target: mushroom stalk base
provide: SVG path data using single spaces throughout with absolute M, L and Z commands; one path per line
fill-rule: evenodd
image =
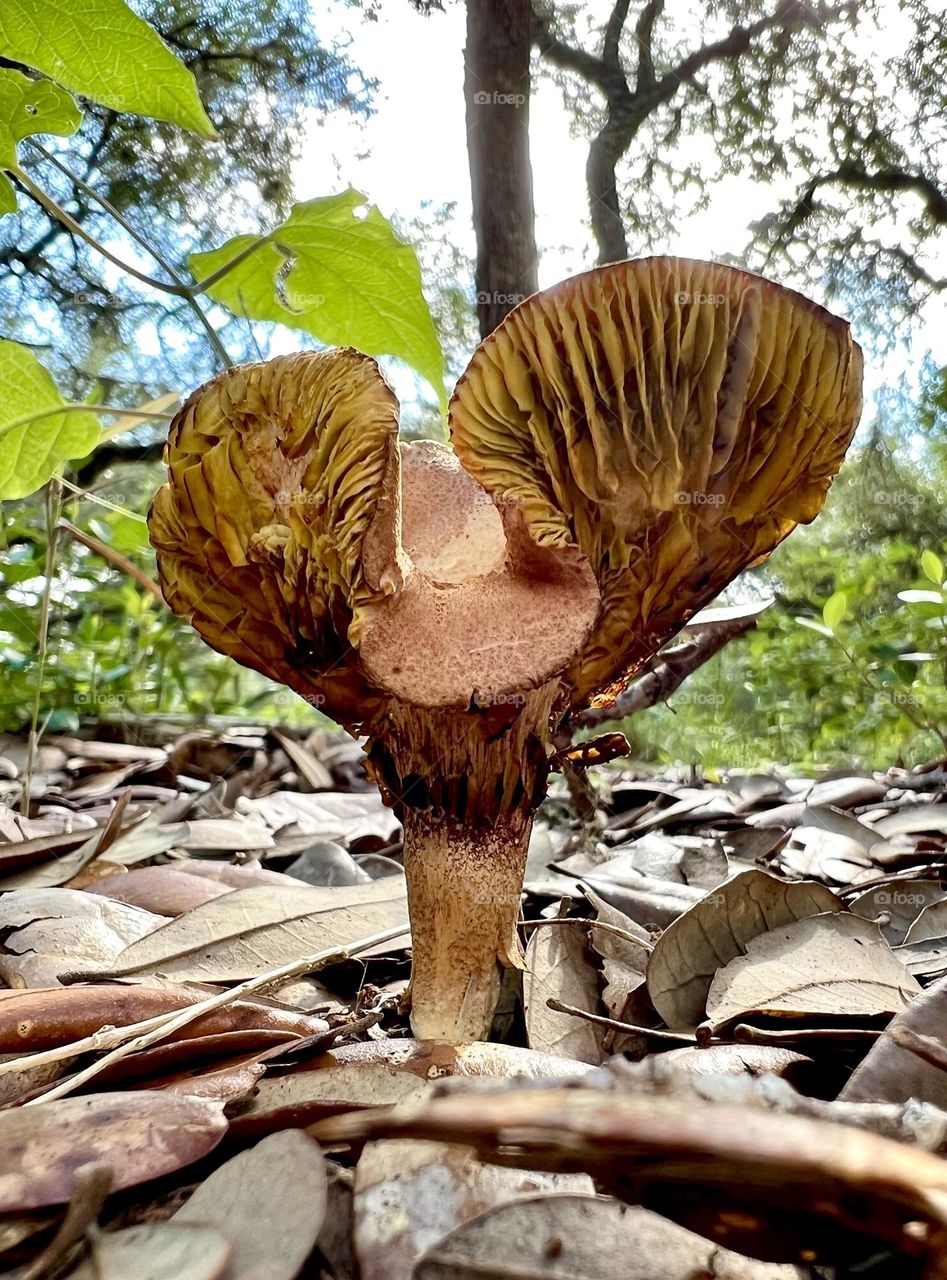
M 459 1041 L 484 1039 L 489 1032 L 500 989 L 502 967 L 523 967 L 516 929 L 532 817 L 518 813 L 490 828 L 472 828 L 446 816 L 410 810 L 405 816 L 404 858 L 412 932 L 411 1025 L 417 1038 Z

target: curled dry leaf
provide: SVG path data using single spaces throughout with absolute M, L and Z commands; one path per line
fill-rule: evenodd
M 192 876 L 213 881 L 233 889 L 242 889 L 258 885 L 270 885 L 287 888 L 294 887 L 292 878 L 281 873 L 266 869 L 256 860 L 237 865 L 225 862 L 193 858 L 184 858 L 174 864 L 176 870 L 182 871 Z
M 904 1028 L 940 1042 L 947 1053 L 947 977 L 944 977 L 915 997 L 906 1008 L 899 1012 L 875 1043 L 853 1073 L 839 1095 L 842 1100 L 856 1102 L 906 1102 L 913 1097 L 947 1110 L 947 1073 L 898 1044 L 893 1038 L 899 1028 Z
M 869 888 L 848 901 L 849 908 L 853 913 L 866 919 L 878 921 L 884 936 L 891 945 L 898 945 L 904 942 L 908 932 L 925 909 L 943 901 L 944 887 L 938 880 L 905 880 L 886 883 L 876 888 Z M 942 917 L 945 932 L 947 932 L 947 918 Z M 936 933 L 928 936 L 943 936 Z
M 882 937 L 876 925 L 846 912 L 819 915 L 777 928 L 748 941 L 745 952 L 717 971 L 707 996 L 707 1015 L 716 1032 L 741 1018 L 757 1014 L 772 1014 L 788 1017 L 811 1015 L 869 1019 L 902 1011 L 921 989 Z
M 156 1222 L 129 1227 L 119 1231 L 97 1233 L 92 1239 L 89 1256 L 70 1276 L 70 1280 L 149 1280 L 222 1280 L 230 1275 L 231 1246 L 221 1233 L 208 1226 L 171 1222 Z
M 378 837 L 387 844 L 398 835 L 400 824 L 392 811 L 384 806 L 377 791 L 360 793 L 326 792 L 315 794 L 304 794 L 288 791 L 278 791 L 261 798 L 241 798 L 237 805 L 239 811 L 260 818 L 276 831 L 292 824 L 301 832 L 322 839 L 341 841 L 349 844 L 366 836 Z
M 580 1019 L 550 1009 L 546 1003 L 551 997 L 591 1013 L 600 1013 L 598 975 L 589 958 L 585 923 L 576 921 L 572 923 L 541 925 L 534 928 L 526 951 L 523 989 L 527 1037 L 530 1048 L 597 1065 L 603 1061 L 603 1029 Z
M 218 1144 L 228 1127 L 221 1102 L 159 1092 L 143 1092 L 128 1094 L 96 1094 L 38 1104 L 0 1113 L 0 1212 L 14 1212 L 67 1202 L 72 1195 L 74 1170 L 83 1163 L 102 1162 L 111 1169 L 114 1190 L 127 1187 L 170 1173 L 204 1156 Z
M 323 1223 L 326 1206 L 326 1176 L 322 1154 L 318 1144 L 297 1129 L 271 1135 L 252 1148 L 233 1157 L 209 1176 L 171 1220 L 173 1224 L 212 1225 L 234 1246 L 227 1277 L 232 1280 L 294 1280 L 315 1244 Z
M 651 949 L 650 936 L 646 930 L 587 887 L 584 892 L 596 911 L 596 922 L 606 928 L 591 926 L 591 944 L 602 960 L 606 984 L 602 998 L 612 1018 L 621 1018 L 629 993 L 637 990 L 645 981 L 646 968 Z
M 43 988 L 24 991 L 0 991 L 0 1052 L 32 1052 L 54 1048 L 95 1033 L 104 1026 L 126 1026 L 206 999 L 207 992 L 169 985 L 158 988 L 110 984 L 97 986 Z M 176 1040 L 241 1031 L 277 1031 L 289 1036 L 309 1036 L 326 1029 L 325 1021 L 261 1002 L 240 1000 L 205 1014 L 169 1037 Z
M 404 1040 L 356 1042 L 323 1054 L 299 1068 L 279 1074 L 271 1071 L 260 1081 L 256 1095 L 247 1109 L 232 1119 L 232 1130 L 237 1136 L 270 1131 L 285 1126 L 306 1126 L 323 1117 L 345 1111 L 393 1104 L 425 1095 L 436 1082 L 449 1077 L 526 1078 L 570 1078 L 590 1069 L 574 1061 L 514 1046 L 481 1042 L 453 1045 L 443 1042 Z
M 165 917 L 77 890 L 49 888 L 34 890 L 21 890 L 0 897 L 0 929 L 14 928 L 4 941 L 4 953 L 0 955 L 0 976 L 12 987 L 39 987 L 56 985 L 61 974 L 75 967 L 109 963 L 130 944 L 167 922 Z
M 184 981 L 240 982 L 277 967 L 309 951 L 347 945 L 363 937 L 393 927 L 406 917 L 404 878 L 391 877 L 377 882 L 338 888 L 256 886 L 228 893 L 165 924 L 151 935 L 125 948 L 113 961 L 95 972 L 72 974 L 73 978 L 145 975 L 156 972 Z
M 683 1107 L 679 1098 L 556 1087 L 512 1090 L 495 1094 L 465 1092 L 430 1098 L 409 1108 L 344 1114 L 319 1122 L 313 1133 L 326 1142 L 412 1137 L 473 1147 L 483 1158 L 525 1169 L 587 1171 L 612 1194 L 659 1210 L 730 1247 L 775 1261 L 822 1262 L 844 1256 L 853 1235 L 883 1240 L 912 1252 L 937 1246 L 937 1234 L 947 1228 L 947 1162 L 934 1155 L 846 1125 L 741 1106 L 693 1101 Z
M 203 1071 L 194 1068 L 161 1085 L 164 1092 L 194 1097 L 219 1100 L 226 1105 L 246 1101 L 252 1094 L 265 1069 L 264 1063 L 251 1060 Z
M 756 869 L 740 873 L 727 883 L 715 889 L 668 926 L 656 942 L 647 969 L 647 987 L 654 1006 L 670 1028 L 694 1027 L 703 1018 L 708 991 L 716 970 L 745 952 L 748 941 L 774 927 L 823 912 L 841 911 L 842 905 L 836 895 L 820 884 L 807 881 L 788 883 Z
M 416 1262 L 432 1240 L 438 1240 L 487 1208 L 542 1191 L 570 1191 L 589 1194 L 594 1190 L 591 1180 L 583 1174 L 555 1174 L 500 1167 L 480 1162 L 472 1151 L 442 1143 L 412 1140 L 368 1144 L 361 1154 L 356 1171 L 354 1207 L 354 1239 L 361 1280 L 412 1280 Z
M 730 1252 L 648 1210 L 596 1195 L 549 1194 L 516 1200 L 490 1210 L 459 1227 L 426 1251 L 415 1268 L 414 1280 L 521 1280 L 527 1273 L 532 1280 L 697 1280 L 698 1275 L 724 1280 L 799 1280 L 800 1272 L 795 1266 L 763 1263 Z
M 140 907 L 151 912 L 169 917 L 177 917 L 231 891 L 230 887 L 210 880 L 188 875 L 172 865 L 139 868 L 119 875 L 108 875 L 89 884 L 86 891 Z

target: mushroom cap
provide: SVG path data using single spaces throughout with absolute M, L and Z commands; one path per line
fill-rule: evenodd
M 861 354 L 845 323 L 799 294 L 741 270 L 713 263 L 657 257 L 602 267 L 533 296 L 517 307 L 479 347 L 457 385 L 450 407 L 451 442 L 461 464 L 498 503 L 515 502 L 533 539 L 540 547 L 582 549 L 603 596 L 598 622 L 565 671 L 573 707 L 609 700 L 648 658 L 741 570 L 768 553 L 799 523 L 815 519 L 857 426 L 861 408 Z
M 348 348 L 290 355 L 229 369 L 195 391 L 172 422 L 165 454 L 169 474 L 149 512 L 149 532 L 156 550 L 161 587 L 171 609 L 187 618 L 211 647 L 288 686 L 347 725 L 359 723 L 377 697 L 363 678 L 349 633 L 357 610 L 393 588 L 369 582 L 362 559 L 362 541 L 397 470 L 398 402 L 373 359 Z
M 815 518 L 858 422 L 862 357 L 845 324 L 800 295 L 732 267 L 665 257 L 602 267 L 527 299 L 481 344 L 457 387 L 449 408 L 452 449 L 427 441 L 398 445 L 398 402 L 372 359 L 350 349 L 292 355 L 228 370 L 194 393 L 172 423 L 166 456 L 170 473 L 148 516 L 165 598 L 213 647 L 286 684 L 344 724 L 383 734 L 391 698 L 425 708 L 504 705 L 558 677 L 574 707 L 608 698 L 740 570 L 769 552 L 798 523 Z

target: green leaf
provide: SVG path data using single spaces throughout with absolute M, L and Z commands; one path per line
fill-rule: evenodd
M 152 28 L 120 0 L 4 0 L 0 9 L 0 55 L 38 70 L 69 89 L 105 106 L 173 123 L 213 140 L 216 135 L 198 96 L 195 78 Z
M 350 345 L 370 355 L 390 355 L 402 359 L 431 383 L 443 408 L 445 404 L 443 354 L 421 286 L 420 270 L 414 248 L 398 238 L 390 224 L 374 206 L 365 213 L 366 197 L 351 189 L 339 195 L 320 198 L 295 205 L 284 224 L 265 237 L 237 236 L 215 250 L 190 256 L 190 267 L 198 279 L 209 277 L 256 242 L 259 247 L 207 290 L 209 296 L 247 319 L 278 322 L 305 331 L 327 345 Z
M 823 622 L 830 631 L 834 633 L 845 617 L 847 609 L 847 598 L 845 592 L 837 591 L 826 600 L 823 610 Z
M 32 80 L 22 73 L 11 69 L 0 69 L 0 170 L 15 170 L 18 165 L 17 144 L 31 135 L 49 133 L 65 136 L 74 134 L 82 120 L 82 112 L 72 96 L 48 80 Z M 16 193 L 10 181 L 0 172 L 0 215 L 16 210 Z
M 944 565 L 940 558 L 932 550 L 923 550 L 921 557 L 921 567 L 925 577 L 939 588 L 944 582 Z
M 85 455 L 94 447 L 100 433 L 96 415 L 86 411 L 69 409 L 48 372 L 25 347 L 11 341 L 0 341 L 0 500 L 25 497 L 34 492 L 53 476 L 64 461 Z M 32 415 L 38 415 L 30 422 L 12 425 Z M 65 408 L 64 412 L 47 412 Z

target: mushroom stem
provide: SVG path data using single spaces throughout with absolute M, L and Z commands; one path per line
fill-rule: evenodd
M 404 857 L 412 935 L 411 1026 L 417 1038 L 464 1041 L 487 1038 L 500 991 L 502 967 L 523 967 L 516 929 L 532 816 L 516 813 L 487 829 L 469 828 L 447 816 L 410 810 L 405 816 Z

